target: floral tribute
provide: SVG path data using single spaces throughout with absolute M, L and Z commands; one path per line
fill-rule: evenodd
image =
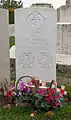
M 67 91 L 65 91 L 65 86 L 61 86 L 61 88 L 57 88 L 57 86 L 56 82 L 52 80 L 53 81 L 48 81 L 45 83 L 44 84 L 41 80 L 37 79 L 32 79 L 34 80 L 29 80 L 31 81 L 26 84 L 22 81 L 19 81 L 19 84 L 17 84 L 16 88 L 14 84 L 10 84 L 12 85 L 5 89 L 3 89 L 5 88 L 1 86 L 0 91 L 0 95 L 2 95 L 4 100 L 5 96 L 7 99 L 7 103 L 5 104 L 15 104 L 15 106 L 17 102 L 24 103 L 26 102 L 30 104 L 34 107 L 40 109 L 49 110 L 51 108 L 57 108 L 62 107 L 62 106 L 64 103 L 64 99 L 67 94 Z
M 16 95 L 18 100 L 24 103 L 27 102 L 32 104 L 34 108 L 35 107 L 41 109 L 49 110 L 52 106 L 52 108 L 57 108 L 62 107 L 63 103 L 64 103 L 64 99 L 67 94 L 67 91 L 65 91 L 65 86 L 61 86 L 60 90 L 58 87 L 57 89 L 57 85 L 55 81 L 52 81 L 54 80 L 48 82 L 48 81 L 45 83 L 44 84 L 41 80 L 35 79 L 36 80 L 31 80 L 29 83 L 25 84 L 24 82 L 20 82 L 17 90 L 17 94 Z

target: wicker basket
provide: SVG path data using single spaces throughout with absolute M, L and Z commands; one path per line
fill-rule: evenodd
M 29 76 L 24 76 L 20 77 L 16 83 L 16 93 L 18 89 L 18 85 L 20 81 L 22 81 L 23 78 L 30 78 L 30 79 L 35 81 L 35 79 L 33 77 Z M 18 103 L 19 106 L 26 107 L 26 108 L 29 107 L 29 108 L 32 107 L 31 103 L 30 103 L 26 101 L 22 103 L 21 102 L 20 100 Z M 31 87 L 31 90 L 33 93 L 32 89 Z
M 21 80 L 22 81 L 23 78 L 30 78 L 30 79 L 35 81 L 35 79 L 33 77 L 29 76 L 23 76 L 21 77 L 20 77 L 16 83 L 16 90 L 17 92 L 18 84 Z

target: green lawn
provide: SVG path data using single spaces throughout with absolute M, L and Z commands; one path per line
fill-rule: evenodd
M 44 113 L 42 112 L 38 112 L 38 114 L 36 114 L 36 118 L 38 119 L 32 118 L 31 119 L 30 114 L 35 110 L 20 108 L 16 107 L 9 110 L 7 109 L 0 109 L 0 120 L 45 120 L 44 115 Z M 55 114 L 52 120 L 71 120 L 71 103 L 66 104 L 63 108 L 62 108 L 59 110 L 55 110 L 54 113 Z
M 53 119 L 54 120 L 71 120 L 71 103 L 69 103 L 65 105 L 62 109 L 58 110 L 55 111 L 55 115 Z
M 0 120 L 34 120 L 36 119 L 32 119 L 30 116 L 30 114 L 34 111 L 30 109 L 18 108 L 16 107 L 9 110 L 7 109 L 1 109 L 0 112 Z M 44 118 L 44 114 L 42 113 L 43 114 L 38 114 L 37 116 L 37 120 L 44 120 L 43 116 Z

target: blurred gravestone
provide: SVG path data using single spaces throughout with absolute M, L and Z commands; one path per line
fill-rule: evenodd
M 9 62 L 9 40 L 8 27 L 8 23 L 9 25 L 8 20 L 8 11 L 3 9 L 0 9 L 0 82 L 4 82 L 5 78 L 6 79 L 10 82 L 10 75 Z

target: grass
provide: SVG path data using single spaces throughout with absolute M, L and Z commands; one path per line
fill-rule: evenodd
M 71 85 L 67 85 L 65 89 L 67 92 L 68 97 L 71 99 Z
M 45 120 L 44 113 L 42 112 L 38 112 L 36 115 L 36 117 L 37 119 L 30 117 L 30 114 L 35 110 L 31 109 L 26 109 L 18 107 L 15 107 L 11 109 L 0 109 L 0 120 Z M 54 116 L 52 120 L 71 120 L 71 103 L 67 103 L 63 108 L 59 110 L 59 109 L 54 111 Z
M 30 114 L 34 111 L 31 109 L 27 109 L 15 107 L 16 108 L 9 109 L 11 110 L 5 109 L 0 109 L 0 120 L 36 120 L 34 118 L 32 119 L 30 116 Z M 42 113 L 41 115 L 40 112 L 37 116 L 37 120 L 44 120 L 44 114 Z
M 67 103 L 62 109 L 58 110 L 55 112 L 55 116 L 54 116 L 53 120 L 71 120 L 71 103 Z

